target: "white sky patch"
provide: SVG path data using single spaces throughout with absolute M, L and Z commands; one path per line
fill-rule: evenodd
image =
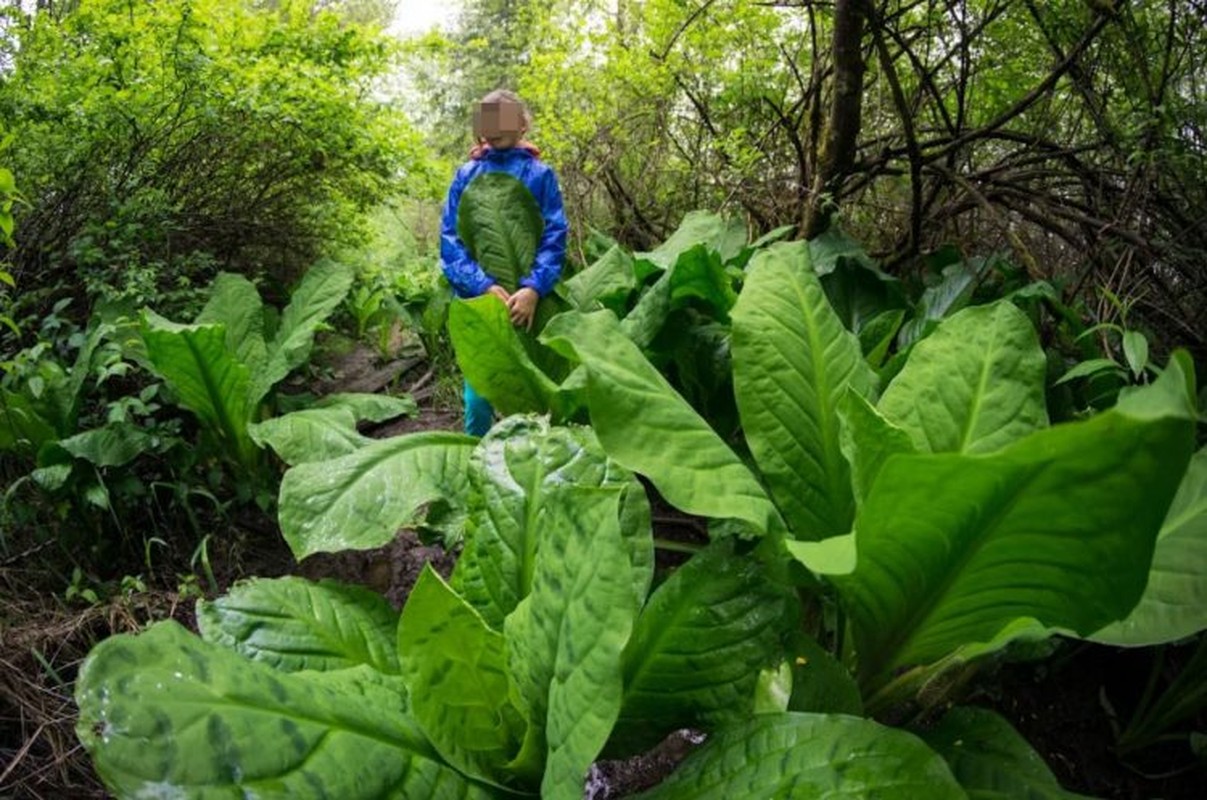
M 396 36 L 404 37 L 424 33 L 434 27 L 446 28 L 452 24 L 460 10 L 460 0 L 400 0 L 393 21 L 388 30 Z

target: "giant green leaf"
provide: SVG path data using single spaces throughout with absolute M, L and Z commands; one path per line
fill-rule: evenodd
M 898 339 L 898 347 L 903 350 L 927 336 L 941 320 L 963 309 L 970 303 L 986 264 L 983 259 L 974 259 L 971 263 L 960 260 L 955 263 L 950 263 L 942 269 L 942 277 L 924 290 L 913 317 L 902 326 Z M 951 254 L 941 253 L 935 255 L 936 258 L 945 258 Z M 960 259 L 957 253 L 954 258 Z
M 512 758 L 523 735 L 523 723 L 509 701 L 504 636 L 493 629 L 427 565 L 407 600 L 398 629 L 398 649 L 402 656 L 403 670 L 412 704 L 412 713 L 442 756 L 465 773 L 489 780 L 496 780 L 501 768 Z
M 781 640 L 790 624 L 791 595 L 773 582 L 755 557 L 734 555 L 732 539 L 716 542 L 675 571 L 652 595 L 639 617 L 624 656 L 624 702 L 609 750 L 636 753 L 653 746 L 672 731 L 682 727 L 711 727 L 725 719 L 740 719 L 751 713 L 759 671 L 779 661 L 783 655 Z
M 137 636 L 118 635 L 97 645 L 83 666 L 75 689 L 80 715 L 76 731 L 109 789 L 120 797 L 226 798 L 241 797 L 325 797 L 370 800 L 394 798 L 486 798 L 492 795 L 444 764 L 407 712 L 405 690 L 399 677 L 386 677 L 367 667 L 333 673 L 282 673 L 191 635 L 175 622 L 164 622 Z
M 718 254 L 724 263 L 738 256 L 747 242 L 747 233 L 745 227 L 739 220 L 725 218 L 713 212 L 697 210 L 687 213 L 678 227 L 667 240 L 650 252 L 636 254 L 638 258 L 649 262 L 664 270 L 670 269 L 684 252 L 698 245 L 702 245 Z
M 449 307 L 449 331 L 461 371 L 472 387 L 504 415 L 531 411 L 556 413 L 561 409 L 557 386 L 530 358 L 509 316 L 506 306 L 495 296 L 489 294 L 470 300 L 456 301 Z
M 1139 603 L 1126 618 L 1097 632 L 1089 638 L 1104 643 L 1125 646 L 1141 646 L 1174 641 L 1207 629 L 1207 449 L 1202 449 L 1193 457 L 1160 530 L 1147 585 Z
M 195 413 L 229 453 L 233 453 L 241 463 L 249 464 L 254 461 L 256 449 L 247 432 L 247 424 L 254 419 L 255 403 L 251 399 L 252 376 L 247 366 L 240 362 L 227 346 L 225 330 L 221 324 L 180 325 L 149 311 L 143 314 L 142 334 L 149 358 L 155 370 L 175 392 L 181 404 Z
M 408 395 L 398 397 L 363 393 L 339 393 L 321 397 L 314 406 L 249 425 L 249 435 L 260 447 L 271 447 L 283 461 L 290 465 L 339 458 L 375 441 L 359 433 L 357 423 L 362 420 L 381 422 L 402 415 L 413 415 L 418 411 L 415 401 Z
M 268 345 L 264 368 L 253 375 L 252 386 L 252 404 L 258 403 L 272 387 L 308 359 L 318 327 L 343 301 L 355 278 L 350 268 L 336 262 L 322 261 L 307 270 L 282 313 L 276 334 Z
M 519 280 L 530 272 L 544 228 L 544 221 L 536 201 L 528 189 L 520 180 L 504 172 L 488 172 L 476 176 L 462 192 L 458 208 L 457 233 L 472 257 L 493 279 L 511 293 L 517 289 Z
M 838 404 L 838 412 L 842 424 L 840 441 L 843 452 L 851 466 L 854 494 L 857 502 L 861 502 L 870 489 L 875 478 L 888 457 L 895 454 L 912 454 L 916 452 L 912 441 L 907 432 L 888 421 L 861 395 L 850 389 Z
M 804 712 L 849 714 L 862 716 L 864 709 L 859 687 L 853 675 L 838 659 L 802 630 L 798 629 L 790 638 L 792 686 L 787 710 Z
M 519 706 L 528 726 L 526 740 L 513 768 L 522 775 L 530 771 L 534 752 L 547 751 L 540 795 L 547 800 L 580 800 L 587 770 L 604 745 L 619 713 L 622 693 L 621 658 L 636 616 L 630 557 L 620 534 L 618 503 L 623 489 L 568 487 L 548 497 L 539 513 L 543 546 L 537 551 L 531 590 L 504 623 L 508 664 Z
M 591 311 L 602 307 L 613 308 L 633 290 L 636 284 L 631 255 L 618 245 L 613 245 L 599 259 L 561 284 L 560 290 L 576 310 Z
M 369 549 L 389 543 L 401 527 L 416 522 L 425 506 L 439 500 L 464 509 L 467 487 L 466 468 L 476 438 L 449 432 L 423 432 L 380 440 L 338 459 L 295 465 L 281 480 L 279 517 L 283 535 L 297 559 L 318 552 L 331 552 L 347 549 Z
M 124 465 L 156 446 L 158 440 L 153 435 L 129 422 L 117 422 L 108 424 L 100 428 L 84 431 L 59 441 L 58 445 L 75 457 L 86 460 L 98 467 L 112 467 Z
M 1048 424 L 1043 391 L 1047 362 L 1031 321 L 1011 302 L 1001 301 L 996 304 L 965 309 L 944 322 L 936 332 L 916 346 L 902 370 L 883 393 L 878 410 L 892 422 L 906 430 L 922 452 L 986 453 L 995 451 Z
M 746 439 L 770 493 L 795 538 L 815 540 L 849 533 L 855 507 L 850 468 L 840 446 L 839 402 L 849 389 L 867 395 L 876 378 L 862 356 L 857 338 L 845 329 L 829 304 L 817 278 L 809 268 L 806 244 L 777 245 L 755 256 L 748 271 L 749 276 L 734 311 L 733 340 L 734 387 Z
M 646 475 L 672 504 L 691 513 L 721 519 L 742 519 L 764 532 L 778 525 L 778 513 L 753 474 L 732 451 L 623 334 L 611 312 L 602 311 L 589 314 L 569 312 L 556 318 L 541 339 L 568 357 L 576 358 L 586 367 L 589 413 L 601 445 L 612 459 L 639 474 Z
M 242 275 L 224 272 L 219 274 L 211 284 L 209 300 L 194 321 L 199 324 L 220 323 L 225 326 L 227 347 L 254 375 L 264 366 L 267 355 L 267 346 L 264 329 L 264 307 L 258 291 L 252 282 Z
M 1018 732 L 1003 718 L 990 710 L 968 707 L 958 707 L 950 710 L 935 728 L 918 733 L 922 739 L 945 759 L 954 776 L 967 792 L 970 800 L 1072 800 L 1083 796 L 1064 791 L 1042 759 Z
M 412 396 L 405 394 L 396 396 L 373 393 L 348 392 L 325 395 L 314 403 L 315 408 L 346 408 L 353 412 L 357 420 L 378 423 L 393 419 L 400 416 L 414 416 L 418 414 L 418 405 Z
M 1006 449 L 990 455 L 895 455 L 886 460 L 856 518 L 857 565 L 854 574 L 834 577 L 852 620 L 862 682 L 875 688 L 898 668 L 934 661 L 963 646 L 992 642 L 1017 619 L 1033 619 L 1045 626 L 1089 634 L 1132 611 L 1144 588 L 1158 530 L 1192 451 L 1194 410 L 1181 360 L 1174 360 L 1155 384 L 1095 418 L 1039 431 Z
M 640 348 L 648 348 L 663 327 L 671 310 L 672 273 L 665 272 L 651 285 L 642 294 L 634 306 L 620 323 L 620 330 Z
M 498 628 L 531 589 L 545 522 L 541 515 L 552 494 L 568 486 L 626 488 L 621 505 L 621 535 L 631 559 L 635 604 L 643 602 L 653 575 L 653 552 L 648 503 L 643 488 L 628 471 L 606 457 L 589 427 L 552 427 L 546 418 L 514 416 L 501 422 L 485 437 L 472 456 L 469 473 L 474 508 L 467 521 L 465 543 L 453 577 L 453 585 L 492 626 Z
M 872 321 L 891 310 L 901 310 L 902 314 L 896 321 L 900 324 L 906 303 L 899 281 L 880 270 L 875 260 L 869 256 L 860 244 L 835 224 L 808 242 L 810 261 L 832 306 L 846 328 L 862 337 Z
M 235 585 L 225 596 L 197 603 L 197 620 L 202 639 L 232 649 L 250 660 L 259 661 L 289 673 L 304 670 L 331 671 L 366 665 L 386 674 L 399 673 L 395 637 L 398 615 L 382 597 L 364 588 L 327 581 L 317 584 L 295 576 L 276 579 L 255 578 Z
M 329 460 L 352 453 L 374 441 L 358 433 L 354 412 L 347 407 L 338 406 L 326 408 L 309 408 L 265 420 L 248 426 L 249 435 L 258 446 L 271 448 L 287 464 L 296 465 L 308 462 Z
M 670 274 L 670 299 L 672 308 L 680 307 L 693 299 L 707 307 L 717 320 L 728 321 L 730 310 L 736 301 L 737 296 L 719 255 L 703 245 L 698 245 L 687 250 L 678 257 Z
M 941 758 L 913 735 L 860 718 L 838 715 L 787 713 L 760 715 L 745 723 L 718 731 L 659 786 L 639 796 L 640 800 L 727 800 L 731 798 L 877 798 L 881 800 L 964 800 L 966 796 Z

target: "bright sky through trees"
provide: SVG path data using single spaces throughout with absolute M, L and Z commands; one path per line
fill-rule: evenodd
M 391 32 L 401 36 L 425 32 L 433 26 L 450 24 L 460 9 L 460 0 L 401 0 L 398 4 L 393 23 L 390 27 Z

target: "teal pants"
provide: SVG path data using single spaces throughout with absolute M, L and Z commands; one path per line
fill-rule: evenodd
M 484 436 L 492 426 L 493 416 L 493 408 L 484 398 L 473 390 L 469 383 L 465 381 L 463 397 L 465 433 L 476 436 Z

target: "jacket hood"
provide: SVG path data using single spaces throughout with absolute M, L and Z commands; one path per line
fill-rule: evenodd
M 487 144 L 479 144 L 471 148 L 469 156 L 473 160 L 505 161 L 517 156 L 539 159 L 541 152 L 539 148 L 530 142 L 521 140 L 515 147 L 496 151 Z

